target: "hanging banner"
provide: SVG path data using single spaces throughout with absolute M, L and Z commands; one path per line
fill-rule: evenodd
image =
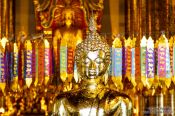
M 0 81 L 1 83 L 5 83 L 6 81 L 6 53 L 5 55 L 6 51 L 6 43 L 8 42 L 7 38 L 3 37 L 0 41 Z
M 19 60 L 18 55 L 18 50 L 17 43 L 14 43 L 14 46 L 13 49 L 14 47 L 13 52 L 13 60 L 14 58 L 13 63 L 13 77 L 18 77 L 18 62 L 19 62 L 18 58 Z
M 170 61 L 170 72 L 172 76 L 174 76 L 173 67 L 173 37 L 171 37 L 169 41 L 169 47 Z
M 25 58 L 24 56 L 25 62 L 25 78 L 32 78 L 32 45 L 30 40 L 26 40 L 25 47 L 26 48 L 25 51 Z
M 132 48 L 131 51 L 131 55 L 132 53 L 131 58 L 132 58 L 131 63 L 131 77 L 135 77 L 135 48 Z
M 62 81 L 65 81 L 67 77 L 67 47 L 65 46 L 60 46 L 60 74 Z
M 74 67 L 73 59 L 74 57 L 73 56 L 74 52 L 73 54 L 74 51 L 73 48 L 69 47 L 67 53 L 67 72 L 68 74 L 72 74 L 73 72 L 73 65 Z
M 135 36 L 132 40 L 132 43 L 131 48 L 132 46 L 131 51 L 131 77 L 134 78 L 134 83 L 135 81 L 135 74 L 136 70 L 135 72 L 136 67 L 135 56 L 135 45 L 136 39 Z
M 110 78 L 112 75 L 112 68 L 113 70 L 112 66 L 113 68 L 112 63 L 113 65 L 112 60 L 113 54 L 112 49 L 114 48 L 110 47 L 110 60 L 111 62 L 109 67 L 109 71 L 108 71 Z
M 5 56 L 3 51 L 0 51 L 0 82 L 5 82 L 5 64 L 4 59 L 5 57 L 3 56 Z
M 36 40 L 33 40 L 31 41 L 32 45 L 32 77 L 35 82 L 36 76 L 35 78 L 36 74 L 36 51 L 34 50 L 36 50 L 35 46 L 36 48 L 35 41 Z
M 147 78 L 154 78 L 154 65 L 155 67 L 154 61 L 155 63 L 154 59 L 155 55 L 154 57 L 154 42 L 151 37 L 149 37 L 147 42 L 147 46 L 146 61 L 146 72 Z
M 169 44 L 167 39 L 166 46 L 166 78 L 171 78 L 171 74 L 170 65 L 170 57 Z
M 158 45 L 158 75 L 161 79 L 161 77 L 166 77 L 166 46 L 164 45 L 162 45 L 162 43 Z
M 121 77 L 122 75 L 122 48 L 114 48 L 114 61 L 113 59 L 114 63 L 113 61 L 114 65 L 114 70 L 113 68 L 114 72 L 114 76 L 117 77 Z
M 125 63 L 126 71 L 126 75 L 125 76 L 129 78 L 131 77 L 131 70 L 132 64 L 131 66 L 132 55 L 131 44 L 132 46 L 132 41 L 129 37 L 126 41 L 125 39 Z
M 141 60 L 140 59 L 141 63 L 140 66 L 141 64 L 141 77 L 146 77 L 146 47 L 147 41 L 145 36 L 142 37 L 144 38 L 142 38 L 140 46 L 141 46 L 140 52 L 140 56 Z
M 45 55 L 44 60 L 45 64 L 44 62 L 45 66 L 45 77 L 50 77 L 51 75 L 51 51 L 49 43 L 47 39 L 44 39 L 45 46 L 44 53 Z
M 24 59 L 24 77 L 27 87 L 31 87 L 30 86 L 32 82 L 32 44 L 30 40 L 26 40 L 25 42 L 25 46 Z
M 38 83 L 39 85 L 43 84 L 44 80 L 44 75 L 45 77 L 44 72 L 45 74 L 45 69 L 44 58 L 45 60 L 44 55 L 45 55 L 44 52 L 45 52 L 44 43 L 43 39 L 37 42 L 38 50 L 37 49 L 38 57 L 38 69 L 37 67 L 38 73 Z
M 120 91 L 121 90 L 123 89 L 122 78 L 122 44 L 120 38 L 116 37 L 113 42 L 112 49 L 112 68 L 111 66 L 112 70 L 112 79 L 114 83 L 117 87 Z

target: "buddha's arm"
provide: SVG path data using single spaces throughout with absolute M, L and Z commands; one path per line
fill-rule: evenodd
M 56 100 L 53 106 L 52 115 L 53 116 L 71 116 L 71 115 L 76 113 L 77 111 L 76 107 L 71 105 L 67 99 L 68 98 L 60 98 Z
M 69 116 L 68 113 L 67 108 L 65 106 L 65 100 L 67 99 L 63 98 L 61 99 L 56 100 L 53 106 L 52 115 L 53 116 Z
M 120 115 L 124 116 L 122 115 L 131 116 L 132 116 L 132 103 L 130 99 L 128 97 L 124 96 L 118 96 L 115 98 L 109 99 L 106 101 L 105 108 L 107 114 L 111 114 L 116 116 Z

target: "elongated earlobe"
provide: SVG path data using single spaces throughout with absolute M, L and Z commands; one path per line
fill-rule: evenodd
M 106 85 L 108 81 L 109 73 L 108 75 L 109 70 L 110 62 L 109 65 L 108 64 L 107 69 L 105 73 L 103 79 L 104 77 L 104 84 Z

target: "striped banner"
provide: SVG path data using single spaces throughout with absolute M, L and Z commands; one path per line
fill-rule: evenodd
M 154 62 L 154 48 L 149 46 L 148 44 L 147 48 L 146 59 L 146 74 L 148 78 L 154 78 L 154 65 L 155 67 Z
M 61 78 L 64 82 L 66 80 L 67 74 L 67 47 L 65 46 L 60 46 L 60 72 Z
M 5 62 L 4 61 L 5 55 L 3 51 L 0 51 L 0 82 L 5 82 Z
M 121 77 L 122 75 L 122 48 L 114 48 L 114 54 L 113 52 L 114 56 L 113 58 L 114 68 L 114 77 Z
M 25 63 L 24 70 L 25 68 L 24 75 L 25 79 L 28 78 L 32 78 L 32 44 L 30 40 L 26 40 L 25 47 L 24 59 Z
M 168 41 L 166 44 L 166 78 L 171 78 L 171 74 L 170 63 L 170 55 Z
M 19 63 L 18 58 L 19 60 L 18 55 L 18 48 L 16 43 L 14 43 L 14 47 L 13 56 L 14 61 L 13 59 L 13 77 L 17 77 L 18 75 L 18 61 Z
M 158 76 L 161 77 L 166 77 L 166 47 L 162 45 L 159 45 L 158 48 Z
M 135 77 L 135 48 L 132 48 L 131 51 L 131 55 L 132 53 L 131 58 L 132 58 L 131 63 L 131 77 Z

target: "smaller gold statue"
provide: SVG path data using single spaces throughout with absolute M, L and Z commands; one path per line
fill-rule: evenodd
M 85 40 L 76 47 L 75 54 L 75 61 L 77 66 L 77 70 L 80 78 L 79 89 L 69 91 L 58 95 L 55 100 L 53 107 L 52 115 L 55 116 L 59 115 L 60 116 L 70 116 L 74 115 L 79 116 L 103 116 L 107 115 L 112 116 L 120 116 L 118 115 L 131 116 L 132 114 L 132 103 L 130 97 L 126 94 L 115 91 L 109 88 L 107 84 L 108 74 L 108 70 L 110 62 L 110 50 L 108 44 L 103 42 L 101 39 L 100 35 L 98 34 L 96 30 L 97 30 L 95 22 L 93 18 L 93 17 L 90 18 L 89 27 L 89 31 L 87 35 Z

